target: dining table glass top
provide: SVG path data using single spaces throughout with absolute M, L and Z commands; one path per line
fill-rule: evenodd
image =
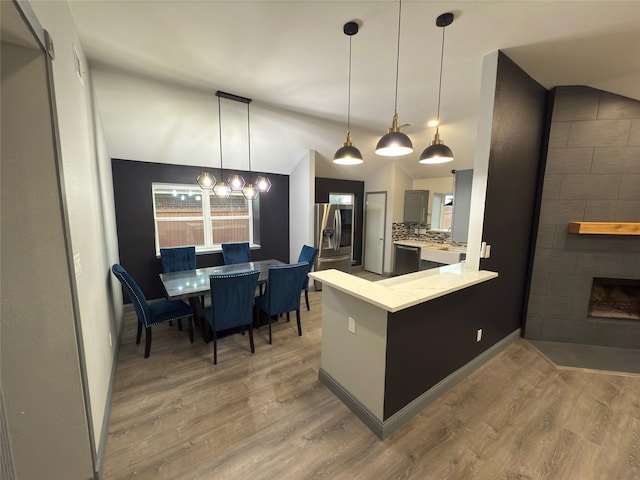
M 161 273 L 160 278 L 167 294 L 167 298 L 172 300 L 183 299 L 202 295 L 210 291 L 210 284 L 209 277 L 213 274 L 225 274 L 236 273 L 251 270 L 259 270 L 260 272 L 258 283 L 263 283 L 267 281 L 269 266 L 283 264 L 283 262 L 273 259 L 236 264 L 207 267 L 190 270 L 166 273 Z

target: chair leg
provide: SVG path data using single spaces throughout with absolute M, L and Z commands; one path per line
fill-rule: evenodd
M 214 329 L 212 329 L 213 343 L 213 361 L 214 365 L 217 364 L 217 337 L 216 330 Z
M 288 322 L 290 321 L 290 316 L 289 312 L 286 312 L 287 323 Z
M 300 309 L 297 309 L 296 312 L 297 323 L 298 331 L 298 335 L 300 336 L 302 335 L 301 324 L 300 313 Z
M 194 331 L 193 316 L 189 316 L 187 320 L 188 320 L 189 328 L 189 335 L 190 343 L 194 343 Z
M 136 340 L 136 344 L 139 344 L 141 339 L 142 327 L 142 325 L 139 321 L 138 324 Z
M 251 354 L 255 353 L 255 348 L 253 334 L 253 328 L 252 324 L 249 324 L 249 329 L 248 327 L 249 335 Z
M 152 332 L 151 327 L 146 327 L 145 334 L 145 351 L 144 358 L 148 358 L 150 353 L 150 349 L 152 337 Z
M 308 289 L 307 287 L 304 291 L 305 295 L 305 299 L 306 305 L 308 312 L 310 309 L 310 307 L 308 293 Z
M 182 319 L 178 319 L 178 330 L 181 331 L 182 331 L 183 327 L 182 326 Z
M 268 320 L 269 338 L 269 343 L 271 346 L 272 342 L 272 326 L 271 328 L 272 319 L 270 315 L 268 315 Z

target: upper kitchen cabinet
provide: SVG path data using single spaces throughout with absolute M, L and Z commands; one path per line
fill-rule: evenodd
M 427 190 L 405 190 L 404 199 L 404 210 L 403 221 L 406 223 L 415 223 L 425 225 L 427 224 L 427 218 L 429 191 Z
M 467 170 L 458 170 L 455 174 L 452 227 L 451 229 L 452 241 L 459 243 L 467 243 L 471 201 L 471 194 L 473 175 L 473 169 Z

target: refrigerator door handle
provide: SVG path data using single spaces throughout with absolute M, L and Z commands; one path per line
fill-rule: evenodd
M 335 216 L 334 220 L 336 228 L 335 229 L 335 248 L 336 252 L 338 252 L 340 248 L 341 242 L 341 232 L 342 224 L 341 217 L 340 208 L 337 207 L 335 211 Z

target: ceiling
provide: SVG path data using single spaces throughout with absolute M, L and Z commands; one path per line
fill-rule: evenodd
M 393 116 L 399 1 L 89 1 L 71 0 L 69 4 L 81 38 L 82 46 L 90 61 L 192 87 L 227 91 L 273 106 L 346 124 L 349 38 L 341 32 L 344 23 L 355 19 L 362 27 L 352 39 L 353 60 L 351 106 L 353 142 L 365 155 L 364 171 L 369 171 L 385 160 L 372 154 L 377 138 L 388 130 Z M 407 1 L 402 1 L 398 97 L 399 122 L 412 124 L 402 129 L 413 139 L 414 153 L 396 160 L 412 178 L 447 176 L 452 168 L 472 168 L 473 162 L 483 56 L 500 49 L 546 88 L 563 85 L 587 85 L 640 100 L 640 1 Z M 457 157 L 453 163 L 440 166 L 418 165 L 417 158 L 433 137 L 434 129 L 426 127 L 426 122 L 436 116 L 439 66 L 442 30 L 434 25 L 437 15 L 449 11 L 455 13 L 455 21 L 446 30 L 441 109 L 441 136 Z M 331 159 L 334 152 L 321 152 Z M 336 139 L 336 150 L 344 139 Z

